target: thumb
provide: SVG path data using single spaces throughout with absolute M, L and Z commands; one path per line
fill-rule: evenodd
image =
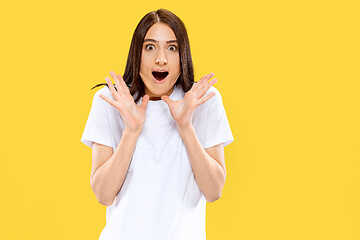
M 146 109 L 147 105 L 149 101 L 149 95 L 144 95 L 140 106 L 142 109 Z
M 166 96 L 168 95 L 164 95 L 160 98 L 164 101 L 170 106 L 171 103 L 173 102 L 170 97 Z

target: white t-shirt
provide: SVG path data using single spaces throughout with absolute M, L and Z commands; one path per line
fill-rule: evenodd
M 111 205 L 106 208 L 106 225 L 100 235 L 99 240 L 206 240 L 205 223 L 206 201 L 195 180 L 185 146 L 178 131 L 176 123 L 173 119 L 167 105 L 163 100 L 148 102 L 146 113 L 146 119 L 141 133 L 138 138 L 128 172 L 121 189 Z M 81 140 L 87 146 L 92 147 L 92 141 L 112 147 L 115 151 L 121 138 L 124 124 L 119 111 L 99 97 L 100 93 L 112 98 L 111 93 L 107 86 L 95 92 L 90 113 Z M 193 125 L 198 138 L 205 149 L 221 143 L 225 146 L 229 144 L 234 140 L 225 111 L 220 93 L 215 87 L 211 86 L 207 94 L 215 91 L 216 95 L 203 104 L 197 107 L 193 115 Z M 175 87 L 170 97 L 173 101 L 183 99 L 184 93 L 180 86 Z

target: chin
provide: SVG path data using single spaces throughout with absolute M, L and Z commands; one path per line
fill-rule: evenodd
M 154 97 L 160 97 L 164 95 L 169 95 L 172 93 L 168 94 L 171 89 L 175 86 L 176 81 L 174 81 L 173 84 L 169 85 L 165 84 L 159 85 L 155 83 L 151 82 L 149 83 L 151 84 L 144 84 L 147 89 L 151 92 Z
M 160 97 L 164 95 L 168 95 L 167 94 L 171 89 L 170 87 L 169 89 L 163 90 L 162 91 L 159 89 L 153 90 L 153 91 L 150 89 L 149 88 L 150 92 L 155 96 L 153 97 Z

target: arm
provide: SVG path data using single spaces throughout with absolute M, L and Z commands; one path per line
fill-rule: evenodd
M 103 145 L 97 143 L 93 143 L 92 152 L 92 168 L 90 182 L 91 187 L 98 201 L 105 206 L 111 206 L 125 179 L 139 134 L 128 131 L 125 129 L 114 154 L 111 147 Z
M 206 149 L 203 148 L 198 138 L 192 125 L 188 125 L 182 128 L 179 127 L 179 132 L 187 150 L 191 165 L 194 175 L 196 181 L 201 191 L 205 197 L 208 202 L 212 202 L 220 198 L 222 190 L 224 186 L 226 177 L 226 173 L 224 157 L 224 148 L 222 144 L 217 145 Z
M 202 146 L 197 136 L 192 123 L 192 118 L 195 108 L 207 101 L 215 95 L 215 92 L 212 92 L 204 96 L 204 95 L 213 84 L 216 83 L 217 79 L 213 79 L 208 82 L 215 74 L 211 73 L 204 76 L 185 94 L 183 99 L 176 101 L 171 100 L 168 96 L 165 95 L 161 98 L 168 104 L 172 117 L 176 121 L 180 135 L 185 145 L 191 164 L 195 179 L 201 191 L 208 202 L 212 202 L 220 198 L 225 182 L 226 174 L 225 170 L 223 145 L 221 144 L 205 149 Z
M 110 73 L 116 83 L 117 89 L 116 91 L 109 77 L 105 78 L 114 99 L 108 97 L 101 94 L 99 95 L 100 97 L 118 110 L 122 117 L 125 125 L 120 141 L 114 153 L 111 147 L 93 143 L 92 170 L 90 180 L 91 187 L 100 203 L 107 206 L 112 204 L 116 195 L 120 191 L 126 176 L 135 147 L 138 138 L 140 134 L 145 121 L 146 109 L 149 99 L 149 95 L 144 95 L 141 105 L 139 106 L 135 103 L 131 94 L 122 77 L 111 71 Z

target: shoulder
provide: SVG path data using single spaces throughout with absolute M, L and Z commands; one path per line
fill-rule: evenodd
M 221 95 L 218 89 L 217 90 L 214 86 L 210 86 L 210 87 L 207 92 L 206 94 L 208 94 L 214 92 L 215 94 L 215 96 L 221 97 Z
M 102 99 L 98 96 L 101 94 L 104 95 L 108 97 L 112 97 L 112 95 L 109 88 L 106 86 L 105 86 L 101 88 L 96 91 L 94 95 L 94 98 L 98 98 Z
M 215 96 L 210 99 L 214 99 L 213 98 L 221 99 L 221 95 L 218 89 L 217 90 L 214 86 L 210 86 L 210 87 L 207 92 L 206 92 L 204 96 L 205 96 L 213 92 L 215 93 Z M 196 82 L 193 84 L 193 86 L 198 83 Z
M 213 86 L 212 85 L 204 95 L 203 97 L 207 96 L 209 94 L 214 93 L 216 94 L 199 106 L 196 108 L 198 109 L 197 112 L 203 112 L 201 113 L 210 112 L 214 112 L 221 111 L 219 110 L 223 107 L 222 98 L 220 92 L 220 91 Z
M 104 112 L 108 112 L 109 109 L 111 109 L 110 104 L 99 96 L 101 95 L 105 96 L 112 99 L 113 99 L 112 95 L 108 87 L 106 86 L 103 87 L 99 89 L 95 89 L 98 90 L 94 93 L 92 103 L 92 111 L 99 112 L 97 111 Z
M 205 94 L 204 96 L 205 96 L 211 93 L 215 93 L 216 94 L 212 97 L 206 102 L 204 103 L 208 103 L 207 105 L 219 104 L 222 103 L 222 99 L 220 91 L 213 86 L 211 86 Z
M 100 94 L 105 96 L 111 99 L 114 99 L 109 88 L 106 86 L 104 86 L 96 91 L 93 97 L 93 104 L 100 106 L 104 106 L 107 107 L 112 106 L 109 103 L 100 97 Z

